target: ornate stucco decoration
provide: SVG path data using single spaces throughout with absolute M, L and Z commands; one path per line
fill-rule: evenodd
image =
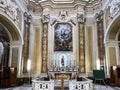
M 95 15 L 96 18 L 97 23 L 98 22 L 102 20 L 103 20 L 103 11 L 102 10 L 98 13 L 96 13 L 96 17 Z
M 77 22 L 76 18 L 76 14 L 70 13 L 70 11 L 65 9 L 60 9 L 62 10 L 58 10 L 55 14 L 54 12 L 54 17 L 51 11 L 51 17 L 50 22 L 51 26 L 56 24 L 57 23 L 66 23 L 64 22 L 70 23 L 74 25 L 76 25 L 76 20 Z
M 0 7 L 3 11 L 4 9 L 7 5 L 7 1 L 5 0 L 0 0 Z
M 59 12 L 59 18 L 62 22 L 63 21 L 67 20 L 68 16 L 68 12 L 64 10 L 63 10 Z
M 76 26 L 76 20 L 73 18 L 71 18 L 70 21 L 72 24 Z
M 41 6 L 37 7 L 37 8 L 41 7 L 44 8 L 48 6 L 52 7 L 50 8 L 58 9 L 65 8 L 63 9 L 67 8 L 65 9 L 71 8 L 82 7 L 87 14 L 93 14 L 97 11 L 100 10 L 103 2 L 103 0 L 28 0 L 26 1 L 31 2 L 35 4 L 34 6 L 27 5 L 31 7 L 29 8 L 34 8 L 39 5 Z M 30 4 L 29 2 L 28 4 Z
M 56 22 L 58 22 L 56 18 L 53 18 L 51 21 L 51 27 L 53 24 L 54 26 Z
M 43 16 L 42 14 L 42 19 L 43 23 L 49 22 L 50 20 L 50 15 L 48 14 L 44 14 Z
M 32 23 L 32 16 L 30 15 L 26 12 L 24 14 L 24 21 L 28 24 Z
M 111 0 L 111 1 L 108 6 L 110 7 L 110 17 L 111 19 L 114 18 L 115 15 L 118 14 L 119 10 L 120 12 L 120 0 Z
M 16 4 L 15 0 L 0 0 L 0 11 L 2 11 L 6 13 L 12 20 L 17 22 L 17 25 L 19 23 L 20 19 L 20 10 L 18 6 Z
M 85 15 L 83 14 L 79 14 L 78 12 L 77 17 L 78 22 L 83 23 L 85 22 Z
M 43 9 L 42 8 L 40 4 L 40 3 L 37 2 L 35 3 L 31 1 L 29 2 L 28 3 L 27 7 L 28 11 L 29 11 L 33 13 L 41 13 Z

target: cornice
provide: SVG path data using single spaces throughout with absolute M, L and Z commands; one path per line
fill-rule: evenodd
M 101 7 L 102 1 L 100 0 L 42 0 L 44 1 L 40 0 L 40 2 L 39 4 L 39 0 L 35 0 L 35 2 L 32 1 L 32 2 L 37 5 L 34 6 L 40 5 L 40 7 L 44 9 L 44 8 L 49 7 L 53 9 L 63 9 L 74 8 L 74 10 L 77 6 L 79 8 L 80 6 L 83 10 L 84 8 L 84 11 L 87 13 L 93 13 L 97 10 L 102 8 Z M 31 1 L 31 0 L 29 1 L 30 3 Z
M 75 2 L 75 0 L 50 0 L 54 3 L 71 3 Z

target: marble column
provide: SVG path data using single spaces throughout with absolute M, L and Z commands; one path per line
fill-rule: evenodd
M 85 19 L 83 14 L 78 14 L 77 16 L 78 22 L 79 36 L 79 61 L 80 59 L 79 64 L 79 72 L 85 72 L 85 43 L 84 39 L 85 41 L 84 30 L 85 32 L 84 27 Z

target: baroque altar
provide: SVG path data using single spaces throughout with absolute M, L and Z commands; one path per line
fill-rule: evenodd
M 63 75 L 67 75 L 68 77 L 68 79 L 73 79 L 74 78 L 75 79 L 78 73 L 78 68 L 77 67 L 73 67 L 65 66 L 67 67 L 62 66 L 64 67 L 53 67 L 49 68 L 48 73 L 50 76 L 56 79 L 57 79 L 58 76 Z

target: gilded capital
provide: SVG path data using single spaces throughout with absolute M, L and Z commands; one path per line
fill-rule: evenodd
M 85 22 L 85 18 L 84 14 L 79 14 L 78 12 L 77 17 L 78 22 L 83 23 Z
M 43 23 L 49 22 L 50 20 L 50 15 L 48 14 L 44 14 L 46 15 L 42 15 L 42 19 Z
M 98 22 L 102 20 L 103 20 L 104 15 L 103 17 L 104 14 L 102 10 L 98 13 L 97 12 L 95 16 L 96 18 L 97 23 Z

